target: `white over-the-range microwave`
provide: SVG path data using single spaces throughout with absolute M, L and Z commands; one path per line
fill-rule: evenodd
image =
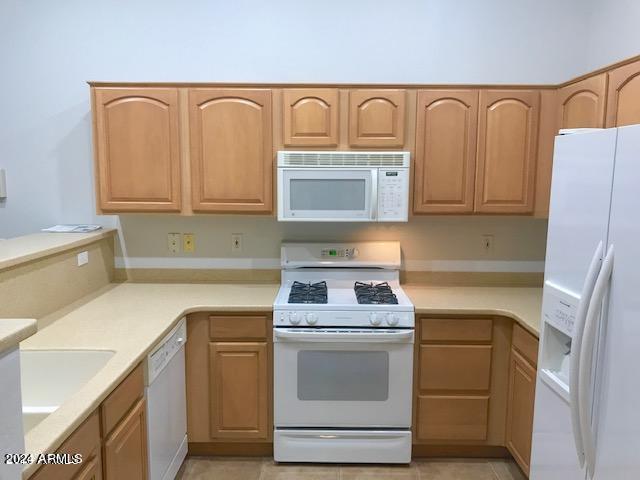
M 406 222 L 408 218 L 410 153 L 394 151 L 382 152 L 297 151 L 277 151 L 277 197 L 279 221 L 352 222 Z

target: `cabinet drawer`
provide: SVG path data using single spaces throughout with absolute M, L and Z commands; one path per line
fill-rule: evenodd
M 429 389 L 436 390 L 489 390 L 490 382 L 492 345 L 420 345 L 420 389 L 425 390 Z
M 492 338 L 492 319 L 472 319 L 454 318 L 448 319 L 426 318 L 421 320 L 421 341 L 463 341 L 490 342 Z
M 268 320 L 266 316 L 262 315 L 256 315 L 254 316 L 209 316 L 209 323 L 210 337 L 212 340 L 225 339 L 259 339 L 264 340 L 267 338 L 268 324 Z
M 100 462 L 100 427 L 98 414 L 95 411 L 82 425 L 75 430 L 55 453 L 81 454 L 83 459 L 82 463 L 75 465 L 48 465 L 38 470 L 31 478 L 34 480 L 65 480 L 73 478 L 76 474 L 86 467 L 92 459 L 97 458 L 96 462 Z
M 512 340 L 513 347 L 521 353 L 527 361 L 529 361 L 533 366 L 537 366 L 538 348 L 538 339 L 518 325 L 514 325 Z
M 485 440 L 487 436 L 489 396 L 420 396 L 418 400 L 418 419 L 417 424 L 419 440 Z
M 122 381 L 114 391 L 103 402 L 101 408 L 101 413 L 103 432 L 103 436 L 106 437 L 127 413 L 144 394 L 144 382 L 142 366 L 140 364 L 126 379 Z

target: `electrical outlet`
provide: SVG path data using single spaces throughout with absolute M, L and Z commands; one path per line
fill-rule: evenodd
M 169 252 L 175 254 L 179 252 L 180 250 L 180 240 L 181 234 L 179 233 L 168 233 L 167 237 L 168 247 Z
M 242 252 L 243 242 L 243 234 L 239 234 L 235 233 L 237 234 L 232 234 L 231 238 L 232 246 L 231 244 L 232 252 L 237 253 L 238 253 Z
M 485 255 L 489 255 L 493 252 L 494 240 L 494 236 L 489 234 L 484 234 L 486 235 L 482 235 L 482 250 Z
M 88 263 L 89 262 L 89 258 L 88 251 L 84 251 L 77 254 L 77 264 L 78 266 L 82 266 Z
M 195 250 L 195 235 L 192 233 L 184 233 L 182 237 L 183 239 L 183 251 L 186 253 L 193 253 Z

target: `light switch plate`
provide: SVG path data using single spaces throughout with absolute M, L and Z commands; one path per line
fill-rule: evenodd
M 78 266 L 82 266 L 88 263 L 89 262 L 89 258 L 88 251 L 84 251 L 77 254 L 77 264 Z

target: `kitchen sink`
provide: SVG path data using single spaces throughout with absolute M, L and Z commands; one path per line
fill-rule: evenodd
M 52 413 L 67 399 L 87 383 L 105 365 L 115 352 L 107 350 L 20 350 L 20 359 L 23 421 L 25 434 Z

